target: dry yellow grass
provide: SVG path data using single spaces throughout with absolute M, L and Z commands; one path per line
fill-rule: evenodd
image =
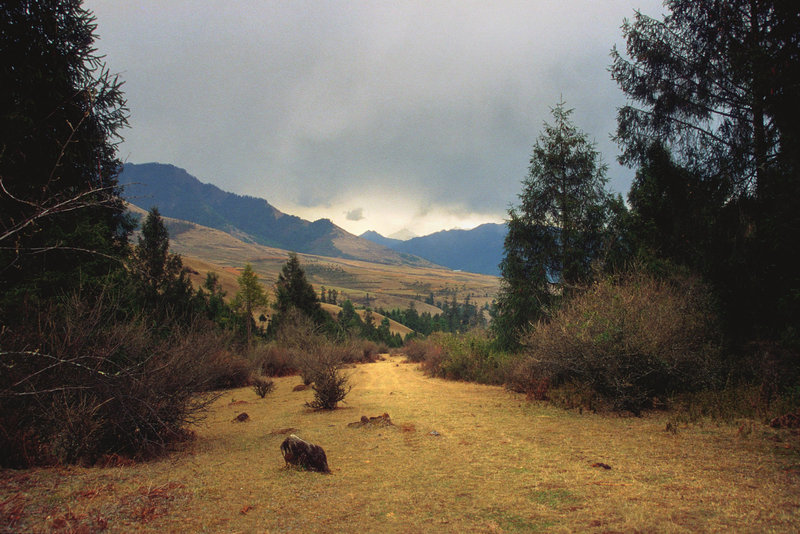
M 530 404 L 501 388 L 427 378 L 415 367 L 396 358 L 351 369 L 354 387 L 343 408 L 330 412 L 313 412 L 303 406 L 313 392 L 292 392 L 298 377 L 276 379 L 276 392 L 262 400 L 250 389 L 230 390 L 219 400 L 191 446 L 160 460 L 126 467 L 41 469 L 0 472 L 0 528 L 10 531 L 44 531 L 75 528 L 163 532 L 530 532 L 534 531 L 595 532 L 800 531 L 800 469 L 796 438 L 756 426 L 754 432 L 741 432 L 734 426 L 697 425 L 665 433 L 666 416 L 625 418 L 564 412 L 542 404 Z M 325 448 L 333 474 L 326 475 L 285 468 L 278 446 L 288 430 Z M 388 412 L 397 426 L 384 428 L 348 428 L 347 423 Z M 230 420 L 243 411 L 250 415 L 250 422 L 236 424 Z M 612 469 L 592 466 L 605 463 Z
M 467 295 L 471 295 L 471 302 L 479 306 L 492 303 L 499 289 L 499 277 L 451 270 L 444 268 L 376 263 L 306 254 L 297 254 L 308 278 L 318 291 L 323 286 L 337 291 L 339 303 L 349 298 L 357 306 L 369 304 L 371 308 L 406 309 L 412 302 L 419 313 L 441 314 L 441 309 L 420 301 L 433 292 L 437 301 L 449 301 L 454 293 L 461 303 Z M 246 263 L 250 263 L 264 285 L 270 287 L 277 281 L 278 275 L 288 259 L 288 251 L 243 241 L 228 233 L 188 222 L 164 217 L 171 229 L 170 251 L 182 256 L 184 265 L 195 272 L 189 275 L 196 288 L 202 285 L 208 272 L 217 272 L 228 299 L 232 299 L 238 290 L 237 277 Z M 130 210 L 144 216 L 146 212 L 131 205 Z

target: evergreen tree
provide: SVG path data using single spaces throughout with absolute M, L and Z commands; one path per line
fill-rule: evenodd
M 798 12 L 783 1 L 724 0 L 670 0 L 664 3 L 670 12 L 660 20 L 636 12 L 633 22 L 625 20 L 623 27 L 629 59 L 616 49 L 612 50 L 612 76 L 632 102 L 619 110 L 617 139 L 623 149 L 622 162 L 633 163 L 642 162 L 654 139 L 667 144 L 681 166 L 706 177 L 725 177 L 733 194 L 738 196 L 764 187 L 768 171 L 781 149 L 779 130 L 770 110 L 786 106 L 778 103 L 789 87 L 796 88 L 797 80 L 787 80 L 779 75 L 798 59 Z
M 120 166 L 115 153 L 120 130 L 126 125 L 127 112 L 119 81 L 111 76 L 93 46 L 96 26 L 93 15 L 74 0 L 52 1 L 14 0 L 0 4 L 0 177 L 0 307 L 11 314 L 11 303 L 26 298 L 45 297 L 86 286 L 88 281 L 119 267 L 127 251 L 127 236 L 132 226 L 125 214 L 116 179 Z
M 795 2 L 784 0 L 671 0 L 665 3 L 669 11 L 661 20 L 638 13 L 623 25 L 628 55 L 613 49 L 612 75 L 630 100 L 619 112 L 616 139 L 623 150 L 621 162 L 642 166 L 631 196 L 640 228 L 667 229 L 667 243 L 659 252 L 700 271 L 714 284 L 728 314 L 728 331 L 738 337 L 788 336 L 797 338 L 800 327 L 800 277 L 792 259 L 800 236 L 800 126 L 796 96 L 800 88 L 800 13 Z M 676 238 L 693 224 L 702 239 L 691 236 L 683 244 Z M 669 217 L 679 218 L 673 224 L 665 220 Z
M 268 298 L 251 265 L 247 263 L 244 268 L 242 273 L 237 279 L 239 289 L 234 299 L 233 307 L 239 310 L 246 324 L 246 329 L 247 341 L 249 344 L 252 336 L 253 313 L 258 310 L 267 306 L 268 302 Z
M 197 297 L 201 304 L 199 308 L 205 311 L 207 318 L 222 326 L 227 326 L 231 318 L 230 308 L 225 302 L 224 298 L 226 294 L 221 285 L 218 274 L 213 272 L 208 272 L 203 285 L 197 292 Z
M 273 324 L 280 321 L 281 317 L 291 308 L 295 308 L 309 317 L 317 324 L 322 324 L 328 322 L 328 314 L 322 310 L 313 286 L 309 283 L 295 253 L 290 253 L 288 261 L 283 267 L 276 285 L 276 297 L 273 306 L 278 315 L 273 319 Z
M 528 177 L 524 180 L 520 206 L 509 210 L 508 233 L 504 243 L 505 253 L 501 266 L 502 280 L 494 323 L 495 332 L 501 345 L 513 348 L 519 334 L 532 323 L 546 317 L 560 295 L 567 293 L 590 278 L 592 262 L 600 256 L 604 244 L 609 196 L 605 189 L 605 166 L 594 146 L 570 121 L 572 110 L 566 109 L 563 100 L 552 111 L 554 123 L 544 125 L 544 130 L 534 146 Z
M 342 303 L 342 308 L 338 315 L 338 321 L 340 326 L 345 333 L 354 332 L 360 332 L 362 328 L 363 323 L 359 315 L 358 315 L 352 302 L 348 299 Z
M 130 265 L 131 274 L 141 306 L 145 309 L 163 313 L 169 313 L 183 315 L 189 312 L 190 301 L 192 297 L 192 288 L 183 268 L 182 261 L 179 255 L 169 253 L 169 234 L 157 208 L 153 207 L 148 213 L 143 223 L 137 246 L 133 250 Z

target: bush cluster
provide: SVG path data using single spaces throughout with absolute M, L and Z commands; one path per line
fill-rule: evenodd
M 587 386 L 608 402 L 615 409 L 638 413 L 676 392 L 696 390 L 714 385 L 721 369 L 720 344 L 712 299 L 707 288 L 695 277 L 685 275 L 661 279 L 639 272 L 601 279 L 583 293 L 573 297 L 558 310 L 549 322 L 540 322 L 525 339 L 525 358 L 517 364 L 511 383 L 529 390 L 538 386 L 544 379 L 554 387 L 576 382 Z
M 0 456 L 3 466 L 22 466 L 58 462 L 93 462 L 105 454 L 145 456 L 161 452 L 169 443 L 186 436 L 185 425 L 199 420 L 216 395 L 207 392 L 219 382 L 220 354 L 226 354 L 226 340 L 202 325 L 162 329 L 155 335 L 153 323 L 145 317 L 123 318 L 113 302 L 101 298 L 92 307 L 77 297 L 35 311 L 16 326 L 0 332 L 3 371 L 0 375 Z
M 454 380 L 465 380 L 491 384 L 501 384 L 505 382 L 510 364 L 514 356 L 496 349 L 492 340 L 484 330 L 475 329 L 463 334 L 437 333 L 425 339 L 416 339 L 406 344 L 405 353 L 410 361 L 420 363 L 423 370 L 429 375 Z

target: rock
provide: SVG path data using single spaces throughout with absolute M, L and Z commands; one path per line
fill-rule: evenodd
M 598 462 L 593 464 L 592 463 L 592 467 L 602 468 L 608 470 L 612 469 L 610 468 L 612 467 L 604 463 Z
M 295 386 L 292 391 L 295 392 L 307 390 L 310 386 L 304 384 L 300 384 L 296 386 Z
M 249 420 L 249 416 L 247 413 L 243 412 L 235 417 L 232 421 L 233 422 L 245 422 Z
M 394 423 L 392 422 L 387 412 L 381 415 L 374 417 L 361 416 L 359 421 L 348 424 L 348 427 L 354 427 L 377 426 L 385 427 L 386 426 L 394 426 Z
M 330 473 L 325 452 L 320 446 L 313 444 L 307 442 L 295 435 L 291 435 L 283 441 L 280 448 L 287 466 L 290 465 L 295 465 L 311 471 L 326 473 Z
M 433 431 L 429 432 L 429 435 L 437 437 L 442 435 L 438 431 L 434 430 L 431 430 Z
M 800 428 L 800 409 L 798 411 L 786 414 L 775 418 L 770 421 L 770 426 L 774 428 Z

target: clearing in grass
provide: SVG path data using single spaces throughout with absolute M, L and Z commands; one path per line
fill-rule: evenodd
M 797 435 L 748 421 L 738 425 L 695 424 L 667 432 L 668 413 L 631 418 L 562 411 L 496 387 L 429 378 L 398 356 L 346 370 L 354 387 L 338 410 L 314 411 L 304 405 L 314 397 L 311 390 L 293 391 L 300 377 L 275 378 L 275 391 L 262 399 L 250 387 L 230 391 L 217 401 L 205 423 L 195 428 L 196 441 L 158 461 L 135 464 L 112 458 L 103 466 L 0 471 L 0 531 L 226 531 L 366 532 L 565 531 L 800 531 L 800 459 Z M 331 476 L 286 467 L 279 445 L 291 434 L 325 448 Z M 388 413 L 393 424 L 347 426 L 365 416 L 378 416 Z M 242 411 L 250 415 L 246 422 L 232 421 Z

